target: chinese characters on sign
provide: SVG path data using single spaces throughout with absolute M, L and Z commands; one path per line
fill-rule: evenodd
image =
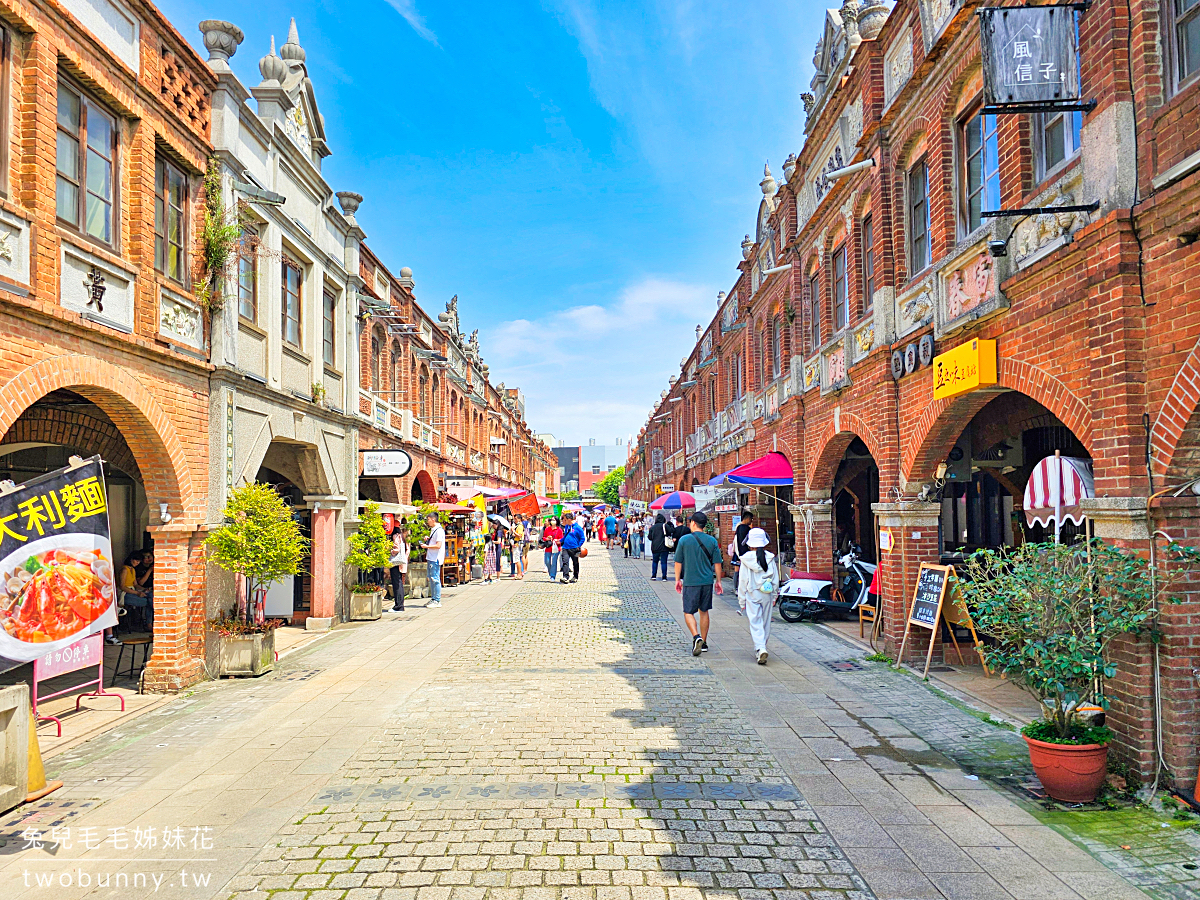
M 116 624 L 114 572 L 102 461 L 98 456 L 35 478 L 0 496 L 0 670 L 39 659 L 52 666 L 68 662 L 60 655 L 80 640 Z
M 985 105 L 1080 101 L 1080 86 L 1074 9 L 1066 6 L 983 8 L 979 10 L 983 53 Z
M 23 843 L 22 850 L 44 850 L 55 854 L 59 850 L 96 850 L 107 844 L 114 850 L 206 851 L 215 849 L 211 826 L 165 826 L 158 828 L 152 825 L 137 825 L 130 827 L 79 827 L 72 832 L 71 827 L 54 827 L 46 831 L 31 826 L 24 829 L 19 836 Z
M 86 305 L 95 309 L 99 313 L 103 313 L 103 297 L 106 291 L 106 280 L 101 269 L 93 265 L 85 277 L 84 284 L 89 298 Z
M 948 398 L 997 383 L 997 364 L 996 341 L 976 338 L 934 358 L 933 363 L 934 399 Z

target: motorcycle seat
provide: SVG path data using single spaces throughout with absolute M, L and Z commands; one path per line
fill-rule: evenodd
M 828 581 L 832 580 L 828 576 L 810 572 L 804 572 L 792 569 L 789 573 L 789 577 L 793 579 L 799 579 L 821 581 Z

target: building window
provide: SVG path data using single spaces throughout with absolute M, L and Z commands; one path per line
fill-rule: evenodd
M 174 281 L 182 283 L 184 279 L 184 236 L 186 220 L 187 178 L 181 170 L 160 156 L 156 160 L 155 189 L 155 269 Z
M 370 379 L 372 391 L 378 393 L 381 389 L 382 351 L 382 342 L 378 333 L 373 331 L 371 338 L 370 345 Z
M 810 278 L 809 287 L 810 353 L 816 354 L 821 345 L 820 306 L 819 276 L 815 274 Z
M 285 258 L 282 263 L 282 332 L 284 341 L 296 347 L 301 347 L 301 293 L 302 273 L 299 265 Z
M 979 228 L 983 221 L 982 212 L 1000 209 L 1000 176 L 998 156 L 997 117 L 977 112 L 960 124 L 959 150 L 962 167 L 960 174 L 960 229 L 963 236 Z
M 324 364 L 331 367 L 335 365 L 336 308 L 337 304 L 336 295 L 331 291 L 326 289 L 323 293 L 323 328 L 322 332 L 323 360 Z
M 929 233 L 930 229 L 928 195 L 928 173 L 927 164 L 923 161 L 912 168 L 908 175 L 909 251 L 909 277 L 911 278 L 926 268 L 930 263 Z
M 773 324 L 772 345 L 771 343 L 772 355 L 772 368 L 773 376 L 778 378 L 782 371 L 782 361 L 783 351 L 782 347 L 783 331 L 781 319 L 776 318 Z
M 1080 147 L 1080 133 L 1083 114 L 1079 111 L 1061 111 L 1056 113 L 1035 114 L 1033 118 L 1035 152 L 1037 160 L 1039 180 L 1043 180 L 1077 153 Z
M 833 319 L 835 332 L 843 329 L 848 324 L 848 296 L 846 262 L 846 251 L 844 245 L 833 253 Z
M 767 335 L 765 328 L 759 330 L 757 351 L 758 361 L 758 386 L 760 390 L 766 384 L 767 358 L 768 354 Z
M 1192 78 L 1200 68 L 1200 3 L 1195 0 L 1168 0 L 1166 7 L 1170 12 L 1171 20 L 1170 39 L 1172 43 L 1172 55 L 1175 60 L 1175 77 L 1177 86 L 1183 84 Z
M 389 384 L 390 392 L 389 402 L 395 404 L 399 404 L 400 388 L 400 373 L 401 347 L 398 341 L 393 341 L 391 348 L 391 354 L 389 372 Z
M 862 277 L 861 281 L 863 294 L 862 307 L 864 315 L 870 312 L 873 307 L 873 295 L 875 291 L 875 268 L 873 230 L 872 216 L 868 215 L 863 218 L 861 226 Z
M 239 315 L 251 322 L 257 322 L 257 292 L 256 259 L 257 235 L 255 231 L 249 228 L 243 228 L 239 242 L 237 266 Z
M 56 212 L 60 220 L 104 243 L 113 244 L 113 212 L 116 199 L 116 184 L 115 165 L 117 146 L 116 120 L 86 96 L 63 82 L 58 87 L 57 111 L 56 178 Z

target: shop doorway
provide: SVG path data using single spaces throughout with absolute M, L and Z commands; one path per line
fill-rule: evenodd
M 1054 541 L 1054 526 L 1028 525 L 1023 512 L 1024 488 L 1037 464 L 1057 451 L 1063 456 L 1091 460 L 1090 454 L 1074 433 L 1050 411 L 1026 395 L 1010 391 L 989 402 L 969 423 L 946 455 L 946 476 L 941 487 L 941 515 L 940 530 L 943 564 L 959 564 L 976 550 L 1018 546 L 1026 542 Z M 1085 526 L 1066 521 L 1060 529 L 1059 540 L 1071 544 L 1084 538 Z
M 861 548 L 861 559 L 871 563 L 878 562 L 875 518 L 872 505 L 879 502 L 879 469 L 866 444 L 855 436 L 845 451 L 834 478 L 833 501 L 835 557 L 849 551 L 851 543 Z
M 301 560 L 298 575 L 286 577 L 269 588 L 266 599 L 265 614 L 267 618 L 287 618 L 292 625 L 303 624 L 311 614 L 312 576 L 311 543 L 310 552 Z M 311 542 L 312 534 L 311 511 L 303 499 L 303 490 L 280 473 L 264 466 L 257 472 L 256 481 L 273 486 L 289 506 L 303 536 Z

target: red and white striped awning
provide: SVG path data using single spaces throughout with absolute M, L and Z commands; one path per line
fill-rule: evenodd
M 1094 481 L 1090 460 L 1081 458 L 1048 456 L 1036 465 L 1025 488 L 1024 497 L 1024 510 L 1028 525 L 1040 524 L 1046 526 L 1055 522 L 1057 508 L 1059 525 L 1068 520 L 1080 525 L 1085 517 L 1080 508 L 1080 500 L 1094 497 Z

